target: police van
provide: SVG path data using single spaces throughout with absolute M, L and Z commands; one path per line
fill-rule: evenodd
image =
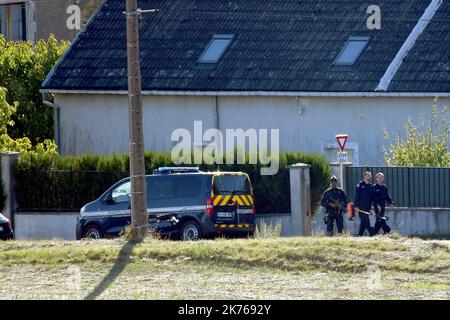
M 157 232 L 160 236 L 188 240 L 197 240 L 203 238 L 210 238 L 220 235 L 252 236 L 255 229 L 255 207 L 252 187 L 248 174 L 241 172 L 203 172 L 195 167 L 163 167 L 154 171 L 152 175 L 146 175 L 147 196 L 149 227 Z M 130 178 L 125 178 L 112 186 L 97 199 L 87 204 L 83 207 L 77 220 L 76 233 L 77 239 L 86 238 L 98 239 L 119 236 L 131 222 L 131 189 Z

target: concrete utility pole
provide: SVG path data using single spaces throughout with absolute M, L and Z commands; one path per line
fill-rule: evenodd
M 143 120 L 143 111 L 141 93 L 140 55 L 139 44 L 139 18 L 140 12 L 137 7 L 137 0 L 126 0 L 126 6 L 127 47 L 128 73 L 128 89 L 129 111 L 129 134 L 130 164 L 131 194 L 131 235 L 133 240 L 143 240 L 148 227 L 145 168 L 144 149 Z

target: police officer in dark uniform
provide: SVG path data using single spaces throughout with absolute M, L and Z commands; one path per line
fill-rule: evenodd
M 384 183 L 384 174 L 380 172 L 376 176 L 376 182 L 374 185 L 374 189 L 375 193 L 374 198 L 374 207 L 376 215 L 376 221 L 374 229 L 374 235 L 378 234 L 381 228 L 385 234 L 389 233 L 392 229 L 387 225 L 387 221 L 385 215 L 385 207 L 387 202 L 392 207 L 394 203 L 392 199 L 389 194 L 387 186 Z
M 355 213 L 358 213 L 360 220 L 360 226 L 358 236 L 363 236 L 366 229 L 371 237 L 373 234 L 373 230 L 370 224 L 370 219 L 368 213 L 359 212 L 359 209 L 366 212 L 370 212 L 374 198 L 374 188 L 371 182 L 372 176 L 371 172 L 365 172 L 363 176 L 363 180 L 358 183 L 356 189 L 354 203 L 355 209 Z
M 334 220 L 336 220 L 337 230 L 338 228 L 338 233 L 342 233 L 343 229 L 343 214 L 345 213 L 347 204 L 347 197 L 343 189 L 337 187 L 337 177 L 333 175 L 330 179 L 330 188 L 325 191 L 321 200 L 321 205 L 326 209 L 327 213 L 326 223 L 327 225 L 327 234 L 332 237 L 333 233 Z

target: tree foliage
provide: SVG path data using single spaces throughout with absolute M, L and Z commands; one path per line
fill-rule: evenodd
M 12 120 L 15 124 L 14 127 L 9 126 L 9 134 L 14 139 L 26 137 L 33 143 L 42 142 L 47 139 L 53 138 L 53 110 L 42 103 L 42 96 L 39 90 L 43 81 L 52 68 L 67 48 L 69 43 L 65 41 L 59 43 L 54 36 L 50 36 L 47 40 L 40 40 L 34 45 L 30 42 L 14 42 L 6 41 L 3 35 L 0 35 L 0 86 L 7 89 L 6 101 L 14 108 Z
M 402 166 L 411 167 L 415 166 L 436 167 L 450 167 L 449 137 L 450 127 L 448 108 L 445 106 L 440 107 L 437 105 L 433 105 L 431 109 L 431 114 L 430 119 L 426 124 L 423 118 L 416 124 L 410 119 L 406 122 L 404 130 L 404 138 L 397 134 L 393 141 L 388 132 L 384 129 L 384 136 L 388 143 L 388 147 L 384 151 L 386 163 L 390 166 Z
M 32 153 L 54 155 L 56 154 L 57 150 L 55 143 L 51 140 L 47 139 L 33 146 L 32 141 L 27 137 L 17 138 L 13 138 L 9 135 L 8 128 L 14 128 L 15 122 L 11 119 L 17 111 L 18 103 L 14 102 L 11 106 L 6 100 L 7 94 L 7 89 L 0 87 L 0 153 L 2 152 L 11 151 L 25 153 Z

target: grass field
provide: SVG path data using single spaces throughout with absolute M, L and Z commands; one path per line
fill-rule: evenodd
M 448 241 L 421 240 L 392 236 L 371 238 L 353 238 L 349 237 L 329 238 L 318 237 L 310 238 L 245 239 L 190 242 L 180 242 L 149 239 L 137 244 L 121 239 L 112 240 L 68 242 L 62 241 L 44 241 L 26 242 L 18 241 L 0 242 L 0 299 L 242 299 L 450 299 L 450 245 Z

